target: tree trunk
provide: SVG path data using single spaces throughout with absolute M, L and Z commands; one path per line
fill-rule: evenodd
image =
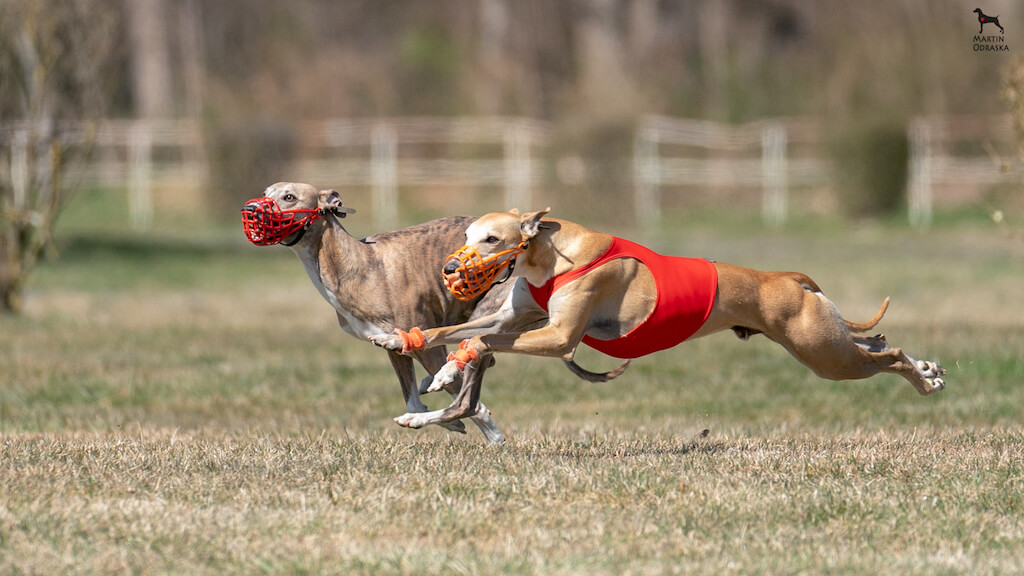
M 133 99 L 138 116 L 144 118 L 158 118 L 171 116 L 172 91 L 170 58 L 166 34 L 167 24 L 167 12 L 164 0 L 132 0 L 128 3 L 130 12 Z
M 17 314 L 21 312 L 22 306 L 22 278 L 20 260 L 18 256 L 19 249 L 15 241 L 9 237 L 14 235 L 14 230 L 7 230 L 5 234 L 0 235 L 0 314 Z
M 704 112 L 706 117 L 720 121 L 729 121 L 729 110 L 727 94 L 727 86 L 729 57 L 728 52 L 728 14 L 730 7 L 725 0 L 705 0 L 698 6 L 699 22 L 699 41 L 701 64 L 704 88 Z
M 626 66 L 625 53 L 621 36 L 616 25 L 616 2 L 612 0 L 600 0 L 587 3 L 580 18 L 575 24 L 576 44 L 579 72 L 579 89 L 582 102 L 595 118 L 615 119 L 629 117 L 634 110 L 636 98 L 630 73 Z

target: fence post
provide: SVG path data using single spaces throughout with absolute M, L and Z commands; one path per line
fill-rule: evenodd
M 634 206 L 637 220 L 640 226 L 648 226 L 657 222 L 660 218 L 660 200 L 659 196 L 660 174 L 658 143 L 658 134 L 653 130 L 641 126 L 634 139 L 634 159 L 633 163 L 635 188 Z
M 153 210 L 151 191 L 152 165 L 152 134 L 150 125 L 144 121 L 135 121 L 130 131 L 129 152 L 129 209 L 131 225 L 134 230 L 144 230 L 149 228 L 152 222 Z
M 387 124 L 375 124 L 371 130 L 371 181 L 375 224 L 379 230 L 390 230 L 397 226 L 397 136 L 394 128 Z
M 786 165 L 787 133 L 784 126 L 777 122 L 772 122 L 765 126 L 762 135 L 762 180 L 763 184 L 762 217 L 764 222 L 771 226 L 779 226 L 786 220 L 788 205 L 788 183 Z
M 529 131 L 520 123 L 514 123 L 507 126 L 504 131 L 505 200 L 505 208 L 518 208 L 522 210 L 532 210 L 530 189 L 531 171 L 531 145 Z
M 930 224 L 932 215 L 931 148 L 931 131 L 928 121 L 922 117 L 912 121 L 910 128 L 909 140 L 910 146 L 910 160 L 908 190 L 908 215 L 910 224 L 914 227 L 925 227 Z

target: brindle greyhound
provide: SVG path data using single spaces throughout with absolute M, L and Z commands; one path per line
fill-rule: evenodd
M 243 224 L 250 240 L 261 245 L 283 243 L 295 252 L 320 295 L 335 309 L 339 324 L 344 331 L 360 339 L 405 326 L 435 327 L 455 324 L 495 312 L 511 290 L 511 285 L 497 286 L 489 294 L 466 301 L 454 299 L 435 270 L 444 265 L 447 254 L 462 242 L 466 227 L 473 221 L 472 217 L 443 218 L 420 225 L 357 240 L 346 231 L 338 219 L 355 210 L 342 206 L 340 195 L 335 190 L 319 190 L 310 184 L 281 182 L 267 188 L 263 197 L 251 200 L 243 209 Z M 391 350 L 388 355 L 402 389 L 408 413 L 425 412 L 427 408 L 420 399 L 421 390 L 416 387 L 414 357 L 430 374 L 422 383 L 424 389 L 446 360 L 443 346 L 429 349 L 408 351 L 407 356 Z M 504 443 L 504 436 L 491 419 L 488 409 L 478 401 L 472 413 L 465 413 L 481 430 L 490 444 Z M 479 390 L 483 372 L 494 360 L 484 357 L 464 379 L 476 383 L 466 389 Z M 581 378 L 599 380 L 614 377 L 618 373 L 593 374 L 572 363 L 568 367 Z M 450 430 L 464 432 L 465 426 L 457 420 L 443 423 Z M 459 392 L 460 384 L 453 381 L 444 387 L 453 394 Z
M 888 307 L 888 298 L 872 320 L 863 324 L 847 321 L 811 278 L 796 272 L 764 272 L 718 262 L 660 256 L 644 248 L 564 220 L 542 219 L 548 210 L 519 215 L 516 210 L 484 215 L 466 229 L 467 245 L 451 256 L 443 271 L 447 285 L 455 294 L 467 292 L 467 280 L 481 275 L 475 268 L 500 265 L 513 269 L 508 275 L 522 276 L 498 312 L 461 325 L 424 330 L 420 349 L 463 341 L 457 356 L 440 370 L 428 390 L 438 389 L 467 366 L 471 368 L 483 355 L 502 351 L 571 359 L 581 341 L 619 357 L 630 358 L 671 347 L 686 339 L 731 329 L 742 339 L 762 333 L 820 376 L 832 380 L 861 379 L 883 372 L 900 374 L 924 395 L 942 390 L 944 370 L 934 362 L 916 361 L 888 343 L 883 335 L 867 337 L 853 335 L 874 328 Z M 413 428 L 450 421 L 472 412 L 480 392 L 468 391 L 466 386 L 447 409 L 399 416 L 395 422 Z M 518 330 L 513 327 L 519 317 L 541 314 L 540 306 L 546 309 L 550 319 L 537 329 Z M 371 337 L 371 341 L 392 351 L 402 348 L 401 339 L 390 333 Z

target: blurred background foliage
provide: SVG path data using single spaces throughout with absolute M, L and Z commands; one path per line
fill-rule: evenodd
M 831 173 L 830 196 L 822 203 L 845 218 L 878 218 L 899 212 L 905 204 L 911 148 L 908 132 L 914 118 L 931 115 L 996 115 L 1014 112 L 1018 141 L 1024 141 L 1024 59 L 1012 59 L 1024 46 L 1021 3 L 991 0 L 982 8 L 1004 23 L 1006 52 L 977 52 L 977 18 L 962 0 L 820 0 L 390 0 L 2 0 L 0 10 L 0 126 L 27 120 L 52 124 L 59 119 L 193 119 L 202 126 L 202 154 L 208 173 L 205 209 L 233 219 L 239 203 L 275 181 L 286 178 L 303 145 L 302 122 L 327 118 L 354 118 L 503 116 L 542 119 L 553 127 L 541 172 L 555 193 L 580 210 L 573 216 L 596 225 L 620 222 L 632 192 L 634 139 L 640 119 L 651 114 L 738 124 L 769 118 L 816 118 L 825 129 L 817 154 L 828 157 Z M 0 253 L 31 234 L 41 209 L 16 210 L 6 203 Z M 988 213 L 1024 205 L 1019 181 L 983 193 Z M 32 174 L 45 175 L 60 135 L 49 131 L 39 145 Z M 0 149 L 0 192 L 11 196 L 14 159 L 8 138 Z M 437 202 L 424 194 L 400 199 L 408 215 L 435 215 Z M 984 149 L 1003 172 L 1020 172 L 1021 145 L 1013 154 Z M 728 195 L 709 202 L 730 203 Z
M 900 141 L 910 118 L 918 115 L 1000 113 L 1008 109 L 1001 81 L 1010 68 L 1010 55 L 974 52 L 971 40 L 977 21 L 962 0 L 868 0 L 864 2 L 776 0 L 393 0 L 179 0 L 5 0 L 0 15 L 14 38 L 26 12 L 53 13 L 52 21 L 60 23 L 61 6 L 77 7 L 76 33 L 110 44 L 62 73 L 61 89 L 80 91 L 102 100 L 105 115 L 140 118 L 191 117 L 203 119 L 216 190 L 257 189 L 287 164 L 295 148 L 297 122 L 309 118 L 484 115 L 526 116 L 554 121 L 561 146 L 598 154 L 629 145 L 595 143 L 618 134 L 646 113 L 740 123 L 768 117 L 807 116 L 825 118 L 841 188 L 858 192 L 850 207 L 857 215 L 881 213 L 898 203 L 908 144 Z M 1006 42 L 1013 50 L 1022 8 L 1016 2 L 992 0 L 984 8 L 1009 23 Z M 5 89 L 0 100 L 0 121 L 23 116 L 17 96 Z M 3 51 L 17 51 L 13 43 L 2 43 Z M 614 177 L 600 185 L 619 186 Z

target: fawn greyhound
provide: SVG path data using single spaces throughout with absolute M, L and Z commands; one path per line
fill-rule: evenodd
M 250 241 L 258 245 L 285 244 L 295 252 L 320 295 L 334 307 L 341 329 L 361 339 L 402 326 L 434 327 L 464 322 L 477 315 L 487 315 L 497 310 L 511 289 L 511 285 L 497 286 L 488 294 L 465 300 L 454 299 L 434 270 L 444 265 L 446 255 L 463 241 L 465 228 L 473 221 L 472 217 L 443 218 L 420 225 L 357 240 L 344 229 L 339 219 L 356 211 L 343 205 L 339 194 L 333 190 L 319 190 L 310 184 L 281 182 L 267 188 L 263 197 L 252 199 L 242 209 L 243 228 Z M 414 357 L 429 373 L 422 387 L 433 381 L 433 376 L 445 363 L 445 349 L 407 350 L 408 355 L 390 351 L 388 355 L 401 386 L 408 412 L 425 412 L 415 380 Z M 472 414 L 466 413 L 492 444 L 501 444 L 505 438 L 493 422 L 485 406 L 478 404 Z M 567 366 L 581 378 L 600 380 L 614 377 L 616 372 L 601 374 L 590 373 L 572 363 Z M 479 380 L 492 359 L 486 358 L 466 380 Z M 464 432 L 464 425 L 456 420 L 444 423 L 451 430 Z M 453 381 L 447 390 L 458 392 L 459 385 Z M 479 383 L 466 388 L 479 390 Z
M 572 359 L 581 341 L 603 352 L 621 358 L 634 358 L 674 346 L 683 341 L 730 329 L 743 340 L 762 333 L 823 378 L 835 380 L 860 379 L 884 372 L 900 374 L 923 396 L 942 390 L 944 370 L 934 362 L 916 361 L 888 343 L 883 335 L 857 336 L 878 324 L 888 307 L 887 298 L 873 319 L 864 323 L 848 322 L 810 277 L 796 272 L 765 272 L 709 260 L 661 256 L 641 246 L 559 219 L 543 219 L 550 209 L 521 215 L 516 211 L 485 214 L 466 229 L 466 245 L 450 256 L 442 271 L 445 283 L 457 297 L 477 297 L 498 277 L 521 276 L 498 311 L 461 325 L 424 330 L 416 349 L 461 342 L 459 350 L 437 374 L 428 391 L 439 389 L 463 370 L 472 369 L 486 353 L 511 352 Z M 466 385 L 448 408 L 431 412 L 408 413 L 395 419 L 398 424 L 414 428 L 450 421 L 472 413 L 479 394 Z M 392 351 L 409 347 L 400 334 L 379 334 L 370 340 Z M 549 319 L 533 330 L 516 330 L 519 317 L 537 317 L 546 311 Z

